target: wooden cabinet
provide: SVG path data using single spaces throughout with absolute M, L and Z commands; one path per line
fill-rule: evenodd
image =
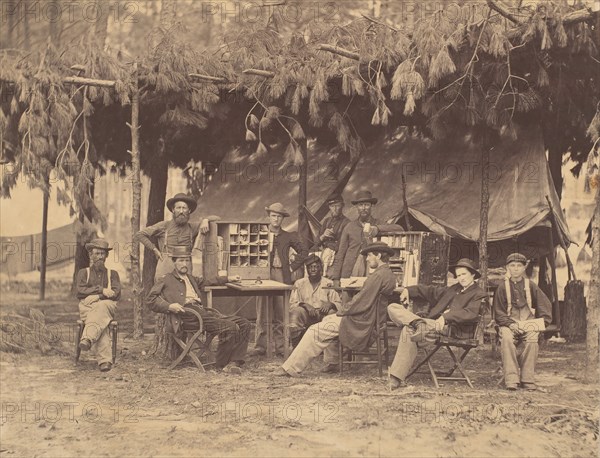
M 227 271 L 227 276 L 234 276 L 239 275 L 241 279 L 255 279 L 259 278 L 263 280 L 270 278 L 269 237 L 268 223 L 264 221 L 241 222 L 237 221 L 219 221 L 210 223 L 210 231 L 204 245 L 204 253 L 203 257 L 205 278 L 213 278 L 217 275 L 222 276 L 223 271 Z
M 449 264 L 450 236 L 424 232 L 416 232 L 396 232 L 382 233 L 377 236 L 377 240 L 384 242 L 393 248 L 395 253 L 390 260 L 390 267 L 397 276 L 399 286 L 411 286 L 420 283 L 438 285 L 446 285 Z

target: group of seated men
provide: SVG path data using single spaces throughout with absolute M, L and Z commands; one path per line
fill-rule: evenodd
M 324 220 L 318 239 L 312 250 L 321 252 L 321 256 L 310 254 L 295 233 L 285 232 L 280 225 L 289 214 L 281 204 L 275 203 L 265 207 L 269 220 L 271 278 L 290 285 L 293 271 L 306 268 L 307 276 L 296 281 L 290 299 L 290 335 L 295 349 L 277 373 L 282 376 L 295 376 L 302 372 L 314 358 L 324 352 L 324 372 L 334 372 L 337 367 L 337 342 L 352 350 L 361 351 L 372 343 L 376 315 L 382 320 L 389 318 L 402 328 L 395 357 L 390 369 L 390 389 L 396 389 L 406 385 L 406 378 L 416 357 L 418 347 L 432 343 L 437 336 L 472 337 L 486 293 L 475 282 L 480 275 L 472 260 L 462 259 L 449 269 L 459 282 L 450 287 L 425 285 L 408 286 L 401 291 L 401 304 L 390 302 L 396 286 L 396 277 L 389 268 L 389 259 L 394 251 L 384 243 L 373 240 L 379 231 L 398 230 L 399 226 L 379 224 L 370 214 L 377 201 L 368 191 L 360 191 L 352 202 L 358 211 L 358 218 L 351 222 L 342 214 L 343 201 L 340 195 L 329 200 L 331 215 Z M 163 221 L 139 232 L 135 237 L 155 254 L 159 262 L 155 283 L 145 301 L 153 312 L 169 314 L 169 325 L 173 332 L 198 328 L 198 322 L 194 315 L 184 313 L 189 307 L 200 314 L 207 332 L 219 337 L 215 364 L 218 371 L 240 374 L 246 357 L 251 325 L 247 319 L 237 316 L 227 316 L 201 304 L 200 294 L 204 279 L 192 276 L 191 250 L 197 234 L 208 233 L 210 217 L 193 226 L 188 220 L 196 205 L 195 199 L 180 193 L 166 202 L 173 215 L 172 221 Z M 538 330 L 523 328 L 519 323 L 541 317 L 547 326 L 551 321 L 551 305 L 544 293 L 524 275 L 527 259 L 521 254 L 515 253 L 508 256 L 506 281 L 498 287 L 493 304 L 500 335 L 506 389 L 513 390 L 519 387 L 536 389 L 534 374 L 538 350 Z M 104 266 L 110 247 L 104 239 L 95 239 L 86 245 L 90 256 L 90 266 L 77 274 L 77 292 L 80 314 L 85 326 L 79 345 L 82 350 L 96 349 L 100 371 L 111 370 L 111 351 L 108 326 L 114 315 L 121 290 L 118 273 Z M 336 290 L 329 287 L 341 278 L 367 275 L 361 290 L 344 305 Z M 255 356 L 264 354 L 266 346 L 263 306 L 257 305 Z M 411 297 L 424 299 L 431 306 L 426 314 L 415 315 L 405 307 Z M 283 351 L 282 325 L 275 327 L 276 351 Z M 272 304 L 276 321 L 283 322 L 283 302 Z M 293 261 L 289 256 L 290 247 L 298 254 Z

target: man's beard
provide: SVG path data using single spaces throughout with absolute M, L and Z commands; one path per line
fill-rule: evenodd
M 189 220 L 189 216 L 188 215 L 180 214 L 174 218 L 177 225 L 182 225 L 186 224 Z

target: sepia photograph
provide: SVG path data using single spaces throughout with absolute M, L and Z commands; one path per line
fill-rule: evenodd
M 600 453 L 600 0 L 0 0 L 0 457 L 563 457 L 594 458 Z

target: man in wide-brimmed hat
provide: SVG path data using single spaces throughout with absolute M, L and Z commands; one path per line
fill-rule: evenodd
M 183 193 L 179 193 L 167 200 L 166 205 L 173 215 L 172 220 L 160 222 L 141 230 L 135 235 L 134 240 L 144 245 L 148 250 L 152 251 L 158 260 L 156 269 L 155 280 L 174 269 L 169 256 L 169 248 L 175 246 L 188 246 L 191 251 L 198 233 L 206 234 L 209 230 L 209 221 L 214 221 L 220 219 L 216 216 L 212 216 L 202 219 L 199 223 L 193 224 L 189 223 L 190 216 L 197 207 L 197 202 L 193 197 Z M 156 244 L 152 240 L 156 240 Z
M 297 345 L 305 331 L 309 326 L 319 322 L 326 316 L 332 313 L 336 313 L 341 308 L 341 300 L 338 293 L 333 289 L 326 289 L 326 287 L 331 286 L 332 282 L 323 276 L 323 261 L 316 254 L 311 254 L 306 258 L 304 262 L 308 276 L 300 279 L 295 282 L 290 297 L 290 333 L 293 345 Z M 326 362 L 335 362 L 327 359 L 328 355 L 326 351 L 325 358 Z
M 379 316 L 383 323 L 387 319 L 386 308 L 390 297 L 396 286 L 396 277 L 389 268 L 388 262 L 393 250 L 386 244 L 381 241 L 367 245 L 360 253 L 366 258 L 370 268 L 374 269 L 367 278 L 362 288 L 352 299 L 349 303 L 342 307 L 343 310 L 334 315 L 328 315 L 319 323 L 312 325 L 306 332 L 297 346 L 276 375 L 285 376 L 294 376 L 300 374 L 314 358 L 327 349 L 330 353 L 330 359 L 322 370 L 324 372 L 334 372 L 338 366 L 332 362 L 337 360 L 337 338 L 344 346 L 356 351 L 361 351 L 368 347 L 372 342 L 375 327 L 376 313 L 376 306 L 380 307 Z
M 287 232 L 282 227 L 283 220 L 291 214 L 282 204 L 277 202 L 265 207 L 269 220 L 269 245 L 270 271 L 270 279 L 286 284 L 292 285 L 292 272 L 302 268 L 304 259 L 308 256 L 308 250 L 301 241 L 297 232 Z M 283 354 L 284 343 L 283 334 L 283 320 L 284 306 L 282 297 L 261 297 L 257 304 L 256 312 L 257 316 L 256 326 L 255 347 L 250 354 L 254 356 L 261 356 L 266 354 L 267 345 L 266 336 L 266 316 L 264 312 L 267 301 L 273 301 L 273 319 L 275 324 L 273 333 L 276 349 L 276 354 Z M 297 252 L 294 260 L 290 260 L 290 251 L 291 247 Z
M 379 232 L 388 231 L 399 231 L 403 230 L 402 226 L 395 224 L 382 224 L 377 220 L 371 216 L 373 206 L 377 204 L 378 200 L 369 190 L 363 190 L 357 192 L 352 202 L 358 212 L 358 218 L 346 224 L 340 236 L 339 247 L 332 265 L 328 272 L 329 278 L 337 280 L 354 276 L 366 276 L 367 270 L 364 256 L 360 254 L 361 250 L 367 246 Z
M 329 208 L 329 215 L 325 217 L 322 223 L 316 242 L 310 251 L 322 251 L 321 258 L 323 262 L 323 275 L 327 276 L 327 272 L 333 263 L 336 254 L 339 248 L 339 244 L 342 231 L 350 221 L 343 213 L 344 203 L 343 197 L 338 193 L 331 195 L 326 202 Z
M 525 272 L 528 260 L 522 253 L 511 253 L 506 260 L 506 266 L 507 274 L 503 283 L 499 285 L 494 296 L 493 305 L 495 313 L 495 320 L 499 328 L 505 385 L 508 390 L 516 390 L 518 386 L 534 392 L 537 388 L 535 381 L 535 366 L 537 361 L 539 332 L 543 330 L 530 320 L 542 318 L 544 322 L 544 328 L 552 322 L 552 305 L 548 298 L 533 281 L 526 277 Z
M 146 303 L 151 310 L 157 313 L 169 313 L 170 323 L 174 333 L 178 333 L 181 326 L 185 329 L 194 331 L 198 329 L 198 319 L 191 313 L 186 314 L 186 309 L 190 308 L 199 313 L 202 318 L 204 328 L 207 333 L 217 335 L 219 343 L 216 354 L 216 369 L 240 375 L 245 359 L 251 326 L 247 319 L 237 316 L 226 316 L 214 309 L 203 307 L 200 298 L 200 290 L 204 279 L 192 276 L 191 251 L 187 246 L 176 246 L 171 248 L 170 256 L 174 266 L 173 271 L 160 278 L 154 285 L 146 299 Z
M 449 268 L 459 282 L 451 287 L 420 284 L 406 287 L 402 292 L 400 298 L 403 303 L 408 303 L 411 297 L 423 299 L 430 304 L 429 311 L 422 317 L 406 309 L 404 305 L 393 303 L 388 306 L 388 313 L 392 321 L 402 327 L 397 350 L 394 360 L 389 370 L 390 376 L 390 388 L 395 389 L 406 385 L 406 378 L 417 355 L 417 343 L 425 344 L 437 335 L 450 335 L 461 338 L 472 338 L 477 324 L 481 302 L 486 296 L 485 292 L 474 281 L 481 276 L 474 263 L 470 259 L 463 258 Z
M 79 345 L 80 349 L 86 351 L 93 348 L 96 354 L 99 367 L 102 372 L 109 371 L 112 367 L 112 352 L 109 323 L 113 319 L 121 292 L 121 287 L 118 272 L 105 268 L 105 261 L 111 248 L 106 240 L 99 238 L 90 241 L 85 246 L 90 258 L 90 267 L 79 270 L 76 277 L 76 294 L 79 301 L 79 307 L 80 317 L 85 325 Z

